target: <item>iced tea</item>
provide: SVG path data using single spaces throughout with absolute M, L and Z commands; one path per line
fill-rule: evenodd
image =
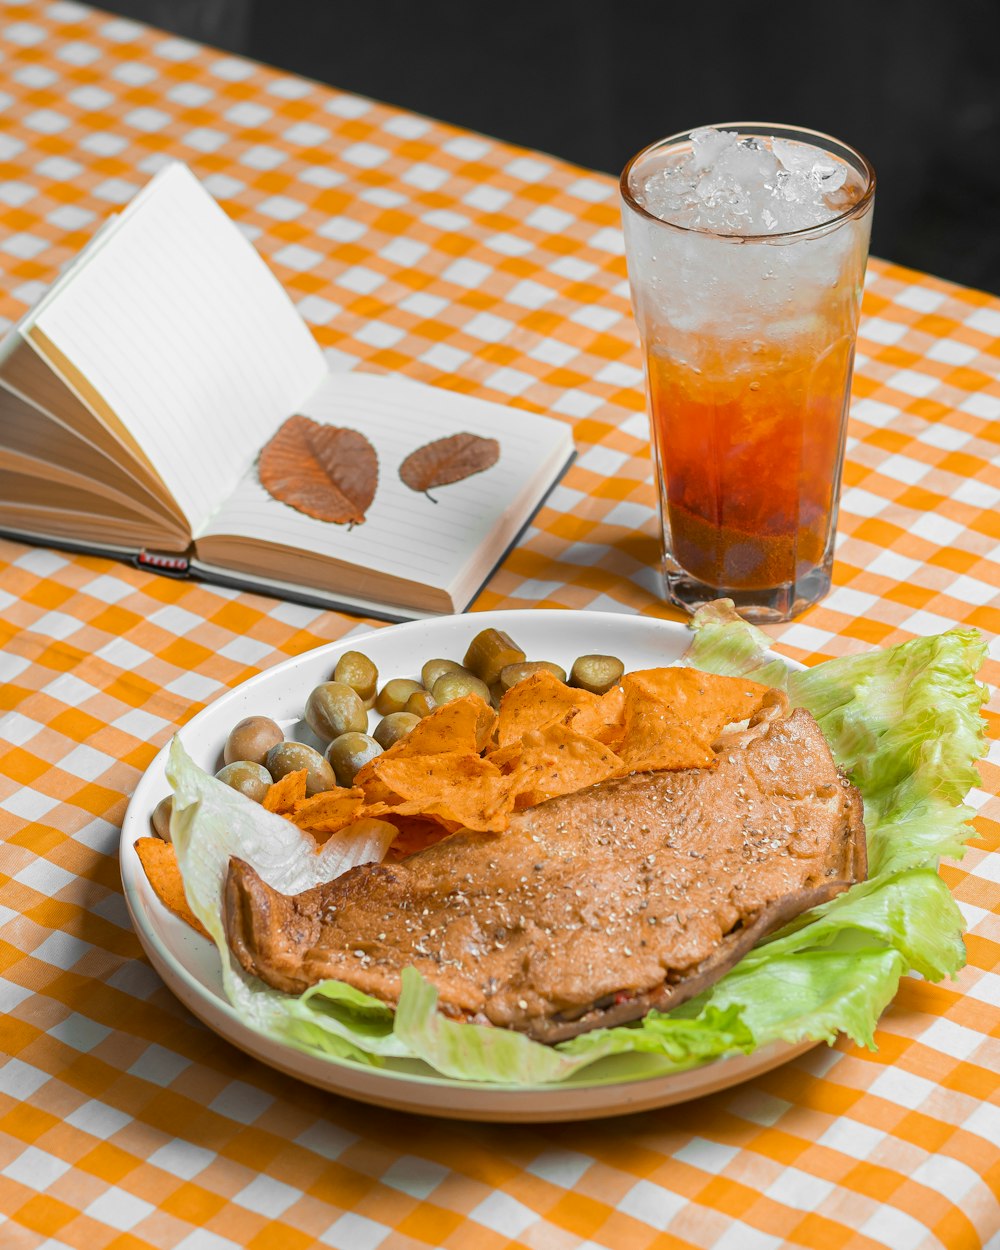
M 725 594 L 753 619 L 785 619 L 821 597 L 829 586 L 848 397 L 871 214 L 874 178 L 864 159 L 823 136 L 744 126 L 706 130 L 655 145 L 632 161 L 622 178 L 627 253 L 633 302 L 645 352 L 651 430 L 658 473 L 667 585 L 671 598 L 688 608 Z

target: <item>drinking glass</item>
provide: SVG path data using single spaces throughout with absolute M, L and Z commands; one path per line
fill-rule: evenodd
M 875 173 L 866 158 L 834 138 L 802 128 L 743 122 L 673 135 L 642 150 L 625 167 L 620 181 L 627 261 L 633 308 L 642 343 L 663 542 L 664 575 L 669 598 L 690 612 L 713 598 L 730 597 L 747 620 L 785 621 L 820 599 L 829 589 L 852 369 L 875 186 Z M 654 214 L 656 181 L 696 149 L 692 136 L 737 131 L 746 154 L 781 151 L 795 170 L 815 168 L 818 181 L 835 171 L 828 219 L 809 225 L 757 233 L 677 224 Z M 742 192 L 729 194 L 738 211 Z

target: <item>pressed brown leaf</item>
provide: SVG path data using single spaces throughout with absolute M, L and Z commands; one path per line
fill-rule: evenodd
M 261 451 L 259 466 L 260 483 L 274 498 L 316 519 L 341 524 L 362 523 L 376 491 L 378 477 L 378 461 L 375 449 L 365 436 L 352 429 L 322 425 L 302 415 L 295 415 L 287 419 Z
M 467 433 L 460 433 L 430 442 L 417 449 L 404 460 L 399 469 L 399 475 L 403 482 L 414 491 L 426 492 L 433 488 L 456 482 L 492 467 L 499 460 L 500 446 L 498 441 Z

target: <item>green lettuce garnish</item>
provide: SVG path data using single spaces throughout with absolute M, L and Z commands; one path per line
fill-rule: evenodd
M 684 662 L 705 671 L 735 675 L 786 689 L 792 702 L 816 716 L 834 755 L 864 796 L 870 877 L 761 943 L 709 990 L 668 1014 L 652 1012 L 639 1024 L 596 1030 L 550 1048 L 511 1031 L 451 1021 L 437 1011 L 437 991 L 412 968 L 404 971 L 397 1010 L 341 982 L 323 981 L 296 998 L 270 989 L 244 973 L 230 954 L 218 913 L 221 884 L 230 853 L 239 853 L 275 887 L 291 893 L 343 871 L 345 864 L 325 863 L 288 822 L 272 816 L 198 769 L 174 739 L 167 773 L 175 791 L 172 832 L 189 901 L 220 949 L 225 993 L 240 1016 L 255 1029 L 308 1053 L 371 1065 L 388 1065 L 468 1081 L 526 1085 L 563 1081 L 605 1081 L 680 1070 L 777 1041 L 834 1041 L 839 1032 L 871 1048 L 877 1020 L 907 971 L 935 981 L 956 973 L 965 963 L 961 914 L 936 869 L 941 856 L 958 857 L 972 832 L 963 798 L 979 778 L 974 762 L 985 751 L 981 709 L 987 693 L 974 679 L 986 649 L 976 630 L 957 629 L 885 650 L 823 663 L 799 673 L 768 654 L 768 636 L 738 617 L 727 600 L 699 610 L 692 622 L 694 637 Z M 352 863 L 380 857 L 378 837 L 356 850 Z

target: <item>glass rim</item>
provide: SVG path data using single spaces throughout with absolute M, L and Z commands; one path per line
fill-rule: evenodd
M 857 160 L 867 178 L 867 186 L 857 202 L 835 216 L 811 226 L 764 234 L 738 234 L 702 229 L 664 220 L 651 212 L 637 201 L 628 185 L 631 172 L 642 159 L 658 149 L 664 149 L 690 139 L 695 130 L 707 128 L 701 127 L 677 132 L 647 145 L 630 158 L 619 177 L 620 196 L 629 209 L 660 226 L 688 234 L 742 242 L 772 241 L 827 233 L 849 220 L 862 215 L 871 206 L 876 186 L 876 174 L 871 162 L 857 149 L 829 134 L 808 128 L 780 123 L 766 123 L 754 121 L 712 123 L 710 129 L 743 131 L 750 127 L 767 135 L 779 133 L 818 139 L 835 146 Z

